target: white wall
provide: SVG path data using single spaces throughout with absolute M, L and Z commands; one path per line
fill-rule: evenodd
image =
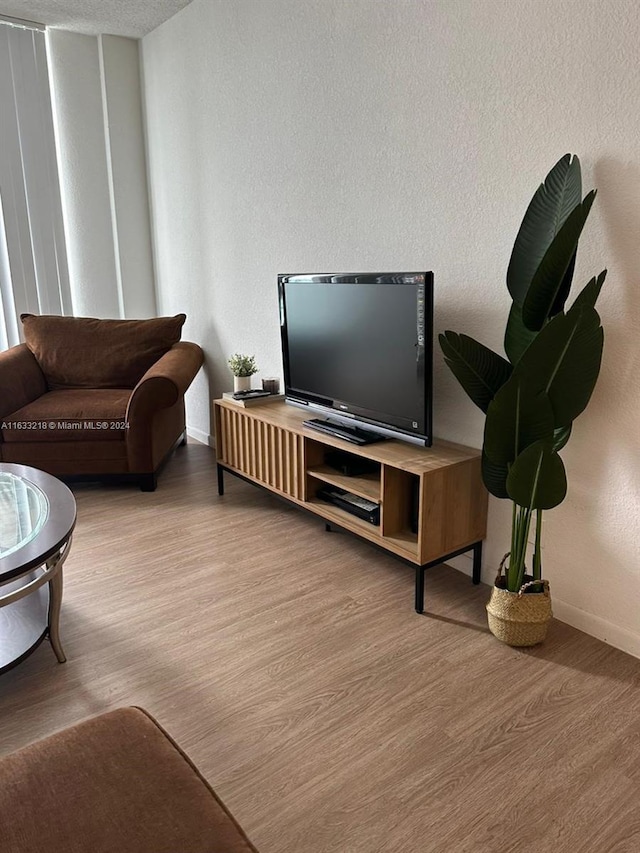
M 136 40 L 112 36 L 95 37 L 58 30 L 48 30 L 48 50 L 58 146 L 63 212 L 67 237 L 69 272 L 74 314 L 103 317 L 146 317 L 156 313 L 142 116 L 138 45 Z
M 557 616 L 640 655 L 640 455 L 638 451 L 640 341 L 635 331 L 640 325 L 640 168 L 637 55 L 640 19 L 636 0 L 563 0 L 246 0 L 196 0 L 142 41 L 154 239 L 161 312 L 187 311 L 191 336 L 206 347 L 210 377 L 196 385 L 192 421 L 203 434 L 209 433 L 209 399 L 231 385 L 224 359 L 235 349 L 254 353 L 265 374 L 281 372 L 275 275 L 280 271 L 434 269 L 436 286 L 436 331 L 450 328 L 471 334 L 500 349 L 509 301 L 504 281 L 512 243 L 532 193 L 554 162 L 568 150 L 582 157 L 585 190 L 597 185 L 600 193 L 582 241 L 576 280 L 579 285 L 606 266 L 611 270 L 600 305 L 606 332 L 606 350 L 600 383 L 564 454 L 569 476 L 569 496 L 561 507 L 547 515 L 544 556 Z M 482 419 L 444 366 L 436 350 L 436 434 L 476 446 L 482 443 Z M 484 576 L 489 582 L 508 543 L 508 506 L 492 500 Z

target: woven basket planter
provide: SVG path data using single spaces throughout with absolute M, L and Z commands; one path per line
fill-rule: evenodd
M 548 581 L 542 581 L 544 588 L 543 592 L 534 593 L 525 591 L 529 583 L 524 584 L 519 592 L 511 592 L 497 585 L 493 587 L 490 600 L 487 605 L 488 623 L 490 630 L 495 637 L 510 646 L 519 647 L 533 646 L 544 641 L 552 614 L 551 600 Z M 499 578 L 496 583 L 503 579 Z

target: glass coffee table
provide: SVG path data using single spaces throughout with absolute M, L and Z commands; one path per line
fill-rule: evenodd
M 0 463 L 0 673 L 18 664 L 35 649 L 47 635 L 59 663 L 66 660 L 59 636 L 59 619 L 62 596 L 62 567 L 69 551 L 76 518 L 76 504 L 72 493 L 61 481 L 42 471 L 19 464 Z

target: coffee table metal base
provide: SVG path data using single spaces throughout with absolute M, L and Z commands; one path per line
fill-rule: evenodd
M 17 665 L 36 649 L 41 642 L 48 636 L 57 659 L 61 663 L 67 661 L 59 636 L 59 620 L 63 590 L 62 568 L 71 544 L 70 539 L 59 552 L 51 557 L 44 565 L 0 586 L 0 673 Z

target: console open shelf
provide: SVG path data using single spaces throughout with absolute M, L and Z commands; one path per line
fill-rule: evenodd
M 381 498 L 380 479 L 380 473 L 365 474 L 350 476 L 341 474 L 330 466 L 322 465 L 308 470 L 307 475 L 324 483 L 336 486 L 366 499 L 379 503 Z
M 424 590 L 424 569 L 468 550 L 474 553 L 473 581 L 479 583 L 481 545 L 486 533 L 487 493 L 482 483 L 480 465 L 480 451 L 437 439 L 431 449 L 393 440 L 362 446 L 355 446 L 333 436 L 312 431 L 304 426 L 305 411 L 281 402 L 269 402 L 245 408 L 226 400 L 215 400 L 214 407 L 219 494 L 223 494 L 223 471 L 241 476 L 316 514 L 325 521 L 353 533 L 411 563 L 416 569 L 416 609 L 421 613 Z M 375 525 L 317 497 L 318 490 L 327 483 L 380 505 L 380 525 Z M 368 460 L 370 470 L 364 473 L 346 474 L 329 464 L 328 460 L 336 450 L 355 461 Z

